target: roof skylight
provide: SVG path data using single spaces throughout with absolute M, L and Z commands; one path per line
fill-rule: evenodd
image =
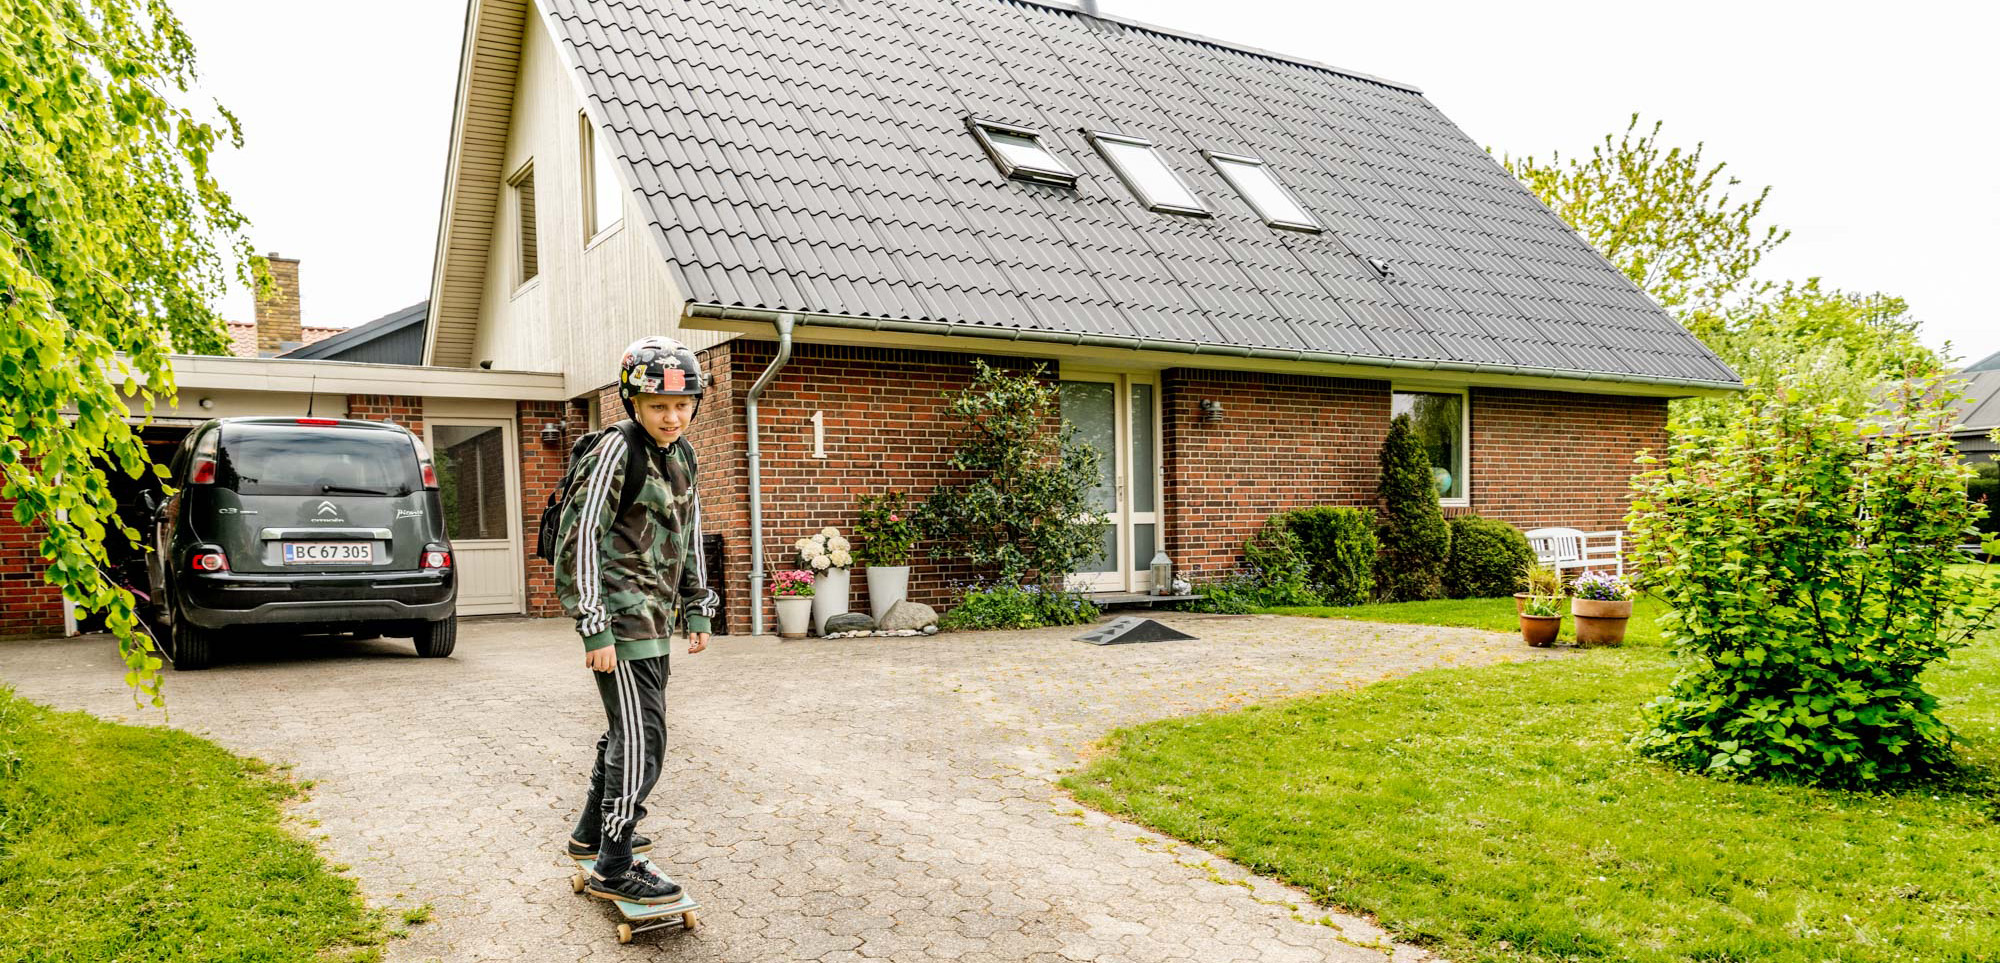
M 990 120 L 971 118 L 968 125 L 1003 175 L 1012 178 L 1069 186 L 1075 183 L 1077 175 L 1069 169 L 1042 144 L 1040 133 L 1032 129 Z
M 1184 214 L 1207 215 L 1209 210 L 1166 164 L 1148 141 L 1128 136 L 1092 131 L 1089 136 L 1093 144 L 1111 165 L 1120 178 L 1139 200 L 1151 210 Z
M 1212 164 L 1271 226 L 1316 233 L 1322 229 L 1313 218 L 1275 178 L 1264 163 L 1256 158 L 1210 152 L 1204 152 Z

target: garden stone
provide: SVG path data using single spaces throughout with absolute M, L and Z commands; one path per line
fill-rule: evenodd
M 850 612 L 832 616 L 826 620 L 825 634 L 829 636 L 839 633 L 873 631 L 876 627 L 874 620 L 864 613 Z
M 883 615 L 880 627 L 886 630 L 920 629 L 928 625 L 935 625 L 938 618 L 936 611 L 930 606 L 904 599 Z
M 921 631 L 925 635 L 934 635 L 938 633 L 939 627 L 935 624 L 924 625 Z

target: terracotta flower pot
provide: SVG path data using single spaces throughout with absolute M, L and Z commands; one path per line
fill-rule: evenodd
M 1531 597 L 1529 593 L 1524 592 L 1520 592 L 1513 595 L 1516 605 L 1517 615 L 1524 613 L 1526 600 Z
M 1560 630 L 1562 620 L 1560 616 L 1538 616 L 1522 613 L 1519 617 L 1523 639 L 1531 646 L 1540 647 L 1550 646 L 1555 640 Z
M 1573 598 L 1571 608 L 1576 623 L 1576 639 L 1579 646 L 1622 645 L 1633 606 L 1632 600 L 1610 601 Z

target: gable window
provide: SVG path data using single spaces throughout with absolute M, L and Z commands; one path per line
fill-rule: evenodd
M 1212 164 L 1270 226 L 1316 233 L 1322 229 L 1283 185 L 1278 182 L 1264 162 L 1255 158 L 1211 152 L 1204 152 Z
M 1166 164 L 1149 141 L 1128 136 L 1091 131 L 1089 138 L 1132 193 L 1150 210 L 1173 213 L 1207 215 L 1208 209 Z
M 532 160 L 508 180 L 516 214 L 517 286 L 525 285 L 539 274 L 535 191 L 533 165 Z
M 1469 505 L 1469 427 L 1467 415 L 1468 396 L 1465 391 L 1437 390 L 1409 391 L 1397 390 L 1392 393 L 1392 416 L 1409 415 L 1418 438 L 1429 457 L 1433 478 L 1441 503 L 1447 505 Z
M 1005 177 L 1073 187 L 1077 176 L 1048 150 L 1042 142 L 1040 133 L 1032 129 L 990 120 L 972 118 L 967 122 L 983 148 Z
M 618 226 L 621 222 L 623 194 L 613 163 L 617 158 L 607 143 L 601 130 L 591 123 L 587 114 L 579 113 L 580 170 L 582 174 L 583 207 L 585 211 L 584 238 L 586 243 Z

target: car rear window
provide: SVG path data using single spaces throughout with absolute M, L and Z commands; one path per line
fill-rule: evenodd
M 375 429 L 274 424 L 226 424 L 221 428 L 216 484 L 243 494 L 276 495 L 319 495 L 324 493 L 406 495 L 423 487 L 416 452 L 408 436 L 399 432 Z

